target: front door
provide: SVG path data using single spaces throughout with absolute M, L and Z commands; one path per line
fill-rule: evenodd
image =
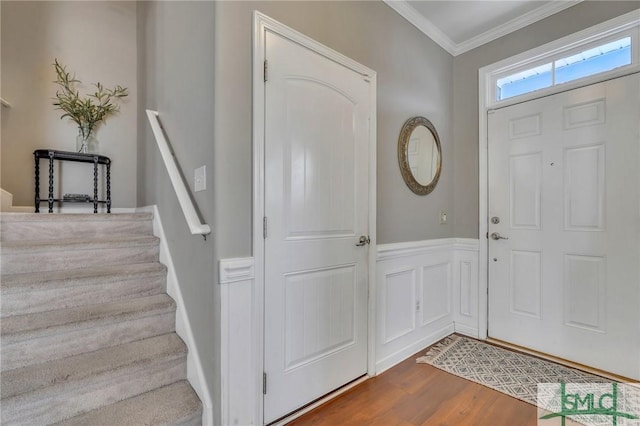
M 640 378 L 639 342 L 640 306 L 640 160 L 639 155 L 640 77 L 636 74 L 489 112 L 489 333 L 491 337 L 635 379 Z
M 265 353 L 266 393 L 264 399 L 264 422 L 269 423 L 365 374 L 367 369 L 368 244 L 356 245 L 362 235 L 368 235 L 369 152 L 370 82 L 362 75 L 282 36 L 266 32 L 267 79 L 265 86 L 265 205 L 266 226 L 265 247 Z

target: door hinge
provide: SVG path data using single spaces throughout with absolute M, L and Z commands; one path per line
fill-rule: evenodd
M 267 393 L 267 373 L 265 372 L 263 372 L 263 394 L 266 395 Z
M 489 233 L 487 231 L 486 233 L 486 239 L 490 238 L 489 237 Z
M 268 64 L 267 60 L 264 60 L 264 82 L 267 82 L 268 78 Z
M 267 237 L 267 216 L 263 217 L 263 238 L 266 239 Z

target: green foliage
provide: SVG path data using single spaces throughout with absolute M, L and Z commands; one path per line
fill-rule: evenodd
M 64 111 L 60 119 L 67 117 L 78 125 L 82 134 L 85 138 L 89 136 L 100 122 L 106 119 L 106 117 L 119 111 L 119 107 L 113 102 L 128 96 L 127 88 L 118 85 L 111 89 L 107 89 L 99 82 L 93 85 L 98 89 L 93 93 L 83 97 L 80 96 L 79 91 L 75 88 L 75 84 L 81 82 L 68 72 L 65 67 L 55 59 L 54 66 L 57 78 L 54 82 L 60 87 L 56 92 L 56 101 L 52 104 L 58 109 Z

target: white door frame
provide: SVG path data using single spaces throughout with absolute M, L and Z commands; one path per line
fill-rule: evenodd
M 479 69 L 478 75 L 479 99 L 479 132 L 478 136 L 479 158 L 479 225 L 478 292 L 478 338 L 485 340 L 488 336 L 488 243 L 488 195 L 488 121 L 487 112 L 493 108 L 506 106 L 593 84 L 608 79 L 619 77 L 637 72 L 640 65 L 640 49 L 634 46 L 634 66 L 620 70 L 598 75 L 571 83 L 566 83 L 560 86 L 555 86 L 510 100 L 502 101 L 497 106 L 491 95 L 495 93 L 492 86 L 494 75 L 499 73 L 503 70 L 534 60 L 544 57 L 550 57 L 557 52 L 569 49 L 580 44 L 604 38 L 611 34 L 635 27 L 636 33 L 640 24 L 640 14 L 637 9 L 628 13 L 514 56 L 502 60 Z
M 265 171 L 264 167 L 265 155 L 264 151 L 265 131 L 265 100 L 264 91 L 265 31 L 275 33 L 330 59 L 362 75 L 371 82 L 370 88 L 371 109 L 369 148 L 369 231 L 371 242 L 369 247 L 368 266 L 369 293 L 368 308 L 368 336 L 367 375 L 375 376 L 375 304 L 376 234 L 376 72 L 292 29 L 255 10 L 253 16 L 253 120 L 253 253 L 255 268 L 253 303 L 253 333 L 256 399 L 255 416 L 256 424 L 264 424 L 264 410 L 262 388 L 264 365 L 264 260 L 265 256 L 263 232 Z

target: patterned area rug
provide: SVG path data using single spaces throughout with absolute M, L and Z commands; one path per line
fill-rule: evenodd
M 450 373 L 493 389 L 536 406 L 538 383 L 612 383 L 610 380 L 528 355 L 504 349 L 477 340 L 455 335 L 446 338 L 429 349 L 426 355 L 417 359 L 416 363 L 426 363 Z

